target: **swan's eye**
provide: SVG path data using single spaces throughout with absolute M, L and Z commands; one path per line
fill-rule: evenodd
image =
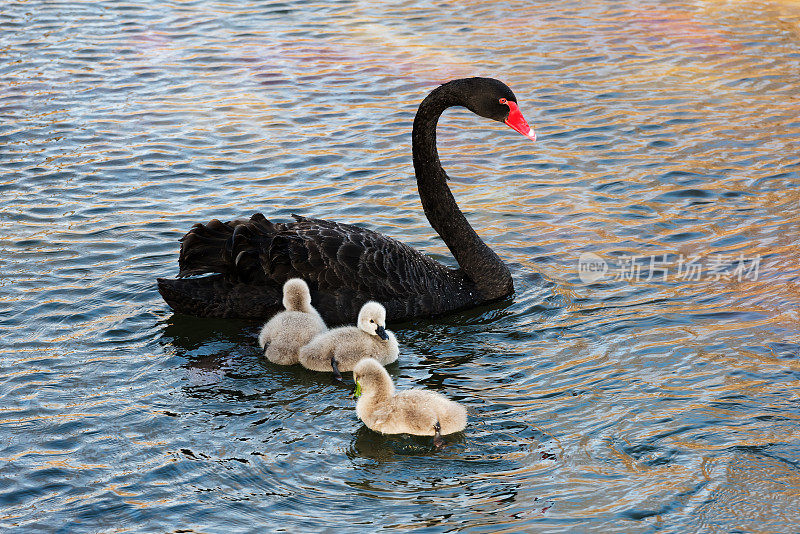
M 504 105 L 508 103 L 507 99 L 505 98 L 500 98 L 499 101 L 499 103 Z
M 371 318 L 370 323 L 374 323 L 374 319 L 373 321 Z

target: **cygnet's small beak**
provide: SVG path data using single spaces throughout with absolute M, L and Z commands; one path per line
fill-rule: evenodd
M 355 389 L 353 393 L 353 398 L 356 399 L 360 397 L 362 393 L 360 384 L 357 380 L 356 383 Z
M 384 340 L 390 339 L 383 326 L 378 325 L 377 324 L 376 333 L 380 338 Z

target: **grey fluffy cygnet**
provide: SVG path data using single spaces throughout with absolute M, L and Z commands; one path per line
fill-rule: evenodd
M 434 444 L 439 448 L 443 443 L 441 436 L 461 431 L 466 427 L 467 415 L 464 407 L 440 394 L 432 391 L 417 389 L 410 389 L 396 393 L 390 375 L 379 362 L 373 359 L 364 359 L 357 364 L 353 370 L 353 375 L 356 386 L 355 395 L 358 399 L 355 412 L 368 428 L 384 434 L 397 434 L 404 433 L 426 436 L 434 436 Z
M 298 362 L 300 348 L 309 342 L 317 335 L 325 332 L 327 328 L 320 315 L 311 304 L 311 298 L 308 286 L 302 279 L 295 278 L 287 281 L 283 287 L 283 304 L 286 310 L 278 313 L 267 322 L 262 329 L 259 336 L 259 345 L 265 349 L 265 357 L 271 362 L 282 365 L 290 365 Z
M 358 316 L 357 327 L 351 326 L 339 327 L 317 336 L 309 343 L 300 349 L 299 362 L 306 368 L 316 371 L 333 371 L 336 378 L 341 379 L 340 371 L 350 371 L 363 358 L 373 358 L 384 364 L 394 362 L 399 354 L 399 345 L 393 333 L 385 329 L 386 310 L 382 305 L 371 300 L 363 305 Z

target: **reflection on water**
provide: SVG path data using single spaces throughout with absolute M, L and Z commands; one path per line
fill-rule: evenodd
M 794 1 L 596 3 L 368 3 L 136 2 L 6 2 L 0 13 L 0 185 L 1 189 L 0 326 L 5 336 L 0 373 L 0 526 L 25 531 L 169 530 L 220 531 L 410 528 L 475 531 L 786 532 L 800 524 L 798 426 L 800 332 L 800 230 L 799 7 Z M 246 216 L 257 210 L 279 220 L 293 212 L 356 223 L 387 233 L 452 264 L 445 246 L 425 221 L 411 175 L 410 128 L 417 102 L 438 82 L 469 75 L 493 75 L 509 83 L 539 137 L 537 144 L 463 110 L 448 110 L 440 124 L 440 149 L 453 191 L 476 229 L 513 269 L 517 291 L 513 300 L 438 320 L 394 325 L 403 353 L 389 370 L 399 388 L 423 387 L 442 392 L 468 406 L 471 424 L 438 452 L 425 439 L 371 433 L 355 416 L 350 383 L 261 361 L 254 341 L 259 324 L 174 316 L 157 295 L 154 279 L 175 274 L 179 238 L 195 222 Z M 715 258 L 731 267 L 738 257 L 759 258 L 758 276 L 715 275 L 707 269 Z M 592 252 L 610 267 L 604 278 L 587 284 L 579 274 L 579 256 Z M 678 275 L 678 258 L 698 257 L 704 269 L 696 278 Z M 668 276 L 647 276 L 650 260 L 664 257 Z M 636 255 L 644 275 L 624 275 L 619 267 Z

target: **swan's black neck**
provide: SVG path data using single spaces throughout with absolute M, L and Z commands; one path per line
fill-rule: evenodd
M 432 226 L 443 239 L 466 276 L 473 281 L 486 300 L 493 300 L 513 294 L 513 283 L 509 269 L 502 261 L 482 240 L 473 229 L 459 208 L 447 184 L 447 175 L 441 165 L 436 144 L 436 131 L 438 120 L 446 108 L 453 106 L 467 106 L 466 97 L 467 88 L 455 81 L 443 85 L 432 91 L 419 106 L 413 125 L 412 138 L 413 160 L 420 197 L 426 215 Z

